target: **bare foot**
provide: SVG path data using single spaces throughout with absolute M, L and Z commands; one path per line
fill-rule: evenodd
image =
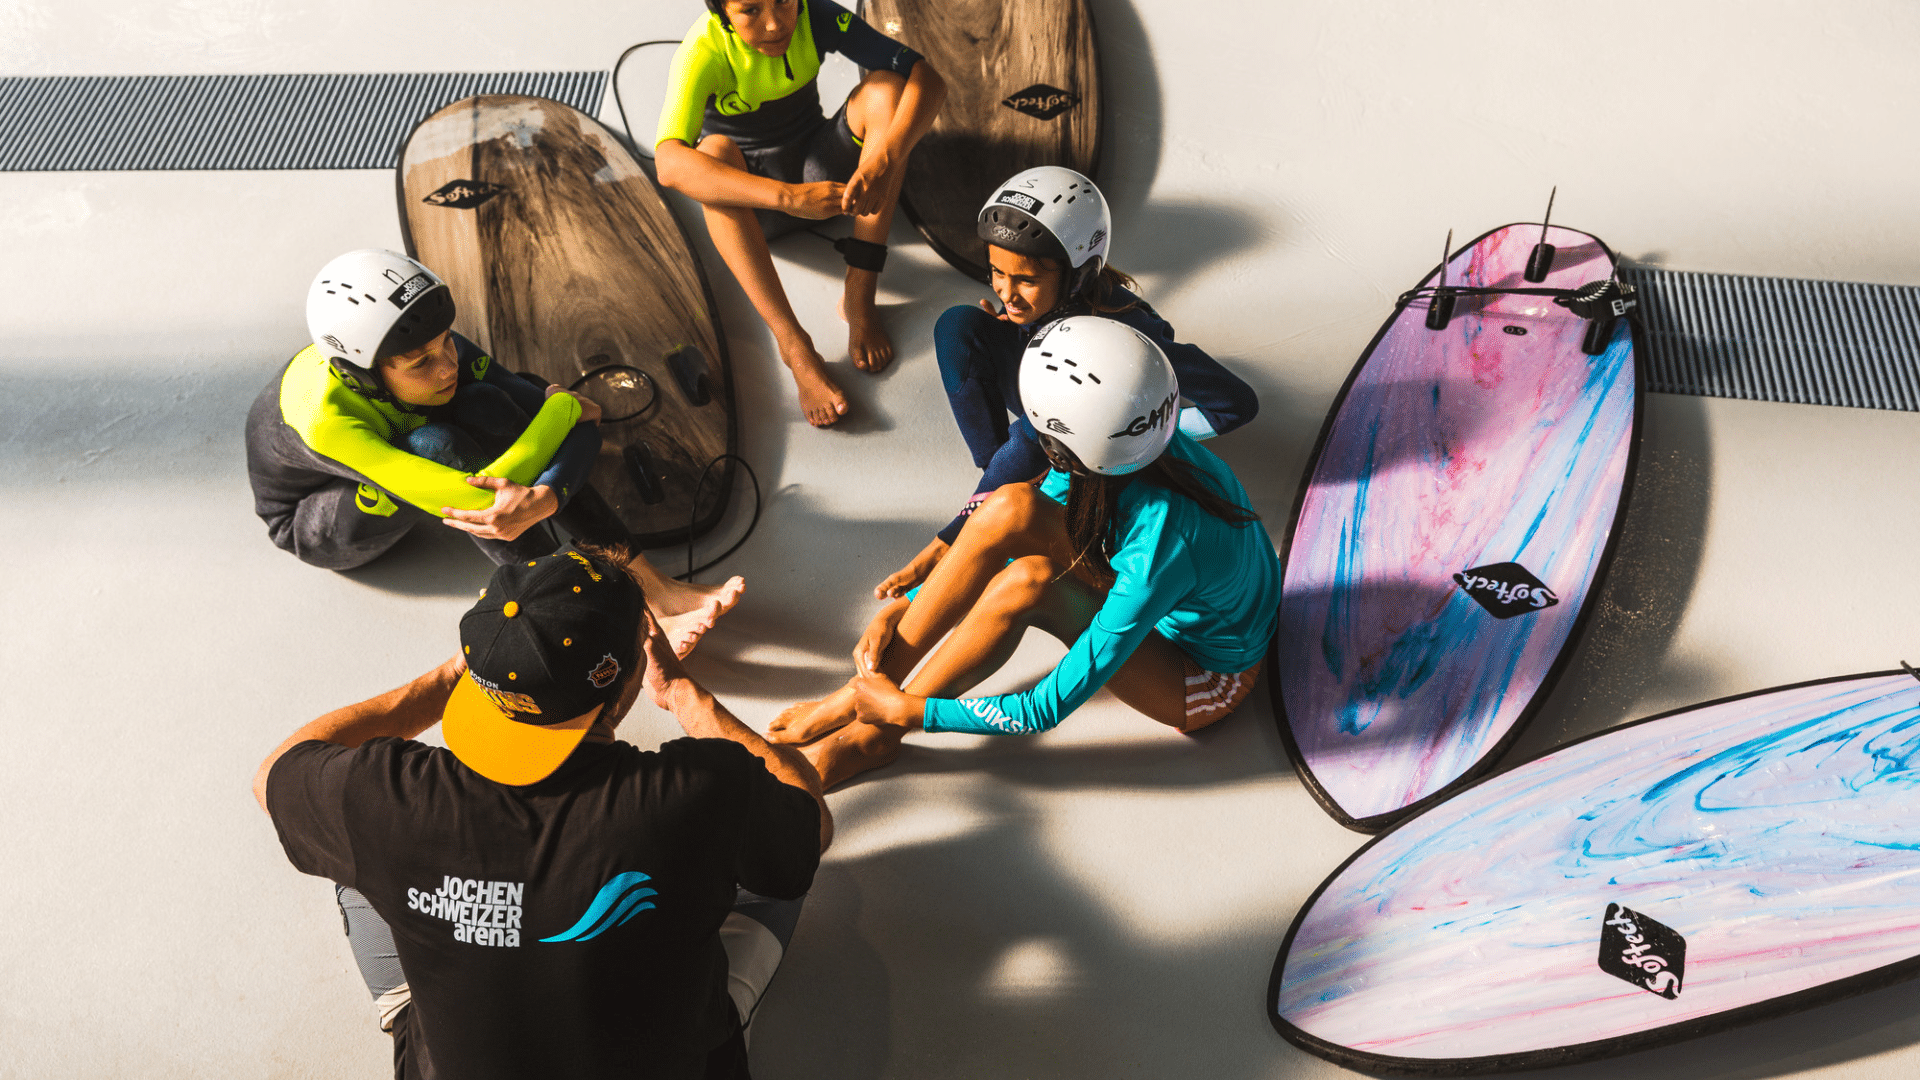
M 848 404 L 841 390 L 832 380 L 821 357 L 809 342 L 797 341 L 790 347 L 781 347 L 781 359 L 789 368 L 795 381 L 803 414 L 813 426 L 825 428 L 835 423 L 848 411 Z
M 894 345 L 880 321 L 877 309 L 871 298 L 856 301 L 850 306 L 844 294 L 839 303 L 839 315 L 849 328 L 848 352 L 855 367 L 873 375 L 885 370 L 894 357 Z
M 771 742 L 799 745 L 812 743 L 854 722 L 855 718 L 853 688 L 846 685 L 821 701 L 799 703 L 782 712 L 770 725 L 766 737 Z
M 737 603 L 744 591 L 744 578 L 736 576 L 719 585 L 706 586 L 669 580 L 655 583 L 647 593 L 648 605 L 677 656 L 684 659 L 719 618 Z
M 897 726 L 855 723 L 833 733 L 826 738 L 799 748 L 821 777 L 823 790 L 829 790 L 860 773 L 884 766 L 899 758 L 906 729 Z

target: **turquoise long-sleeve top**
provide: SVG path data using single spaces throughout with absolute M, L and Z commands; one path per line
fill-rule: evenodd
M 1208 513 L 1190 499 L 1153 484 L 1135 482 L 1124 489 L 1119 498 L 1120 548 L 1110 560 L 1117 578 L 1098 612 L 1051 674 L 1027 692 L 980 698 L 927 700 L 923 713 L 924 730 L 996 734 L 1026 734 L 1049 730 L 1093 695 L 1124 664 L 1149 631 L 1160 631 L 1207 671 L 1241 672 L 1258 664 L 1275 629 L 1281 580 L 1279 562 L 1272 542 L 1259 520 L 1234 526 Z M 1224 462 L 1183 432 L 1176 432 L 1167 452 L 1197 467 L 1227 500 L 1249 507 L 1248 494 Z M 1065 505 L 1068 475 L 1055 469 L 1043 480 L 1042 493 Z

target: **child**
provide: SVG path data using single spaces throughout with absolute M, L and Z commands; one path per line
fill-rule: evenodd
M 792 311 L 768 252 L 766 228 L 791 218 L 822 219 L 845 213 L 855 218 L 852 237 L 837 243 L 848 265 L 841 313 L 849 327 L 848 351 L 856 368 L 877 374 L 893 358 L 893 344 L 879 323 L 874 297 L 908 154 L 930 127 L 945 97 L 945 84 L 932 65 L 912 50 L 882 35 L 832 0 L 708 0 L 709 13 L 696 22 L 676 53 L 654 148 L 659 181 L 702 204 L 715 247 L 773 333 L 781 358 L 795 379 L 803 414 L 814 426 L 830 426 L 846 413 L 848 403 Z M 822 115 L 816 78 L 826 53 L 838 51 L 868 71 L 831 120 Z

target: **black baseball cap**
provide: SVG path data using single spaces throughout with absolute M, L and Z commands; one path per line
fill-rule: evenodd
M 469 768 L 498 783 L 520 787 L 546 778 L 566 760 L 619 690 L 622 675 L 644 663 L 638 643 L 646 611 L 642 589 L 624 570 L 570 547 L 547 557 L 499 566 L 479 601 L 461 620 L 462 654 L 468 664 L 442 714 L 442 732 L 448 748 Z

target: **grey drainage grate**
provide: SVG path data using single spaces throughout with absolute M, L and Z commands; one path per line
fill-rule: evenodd
M 1683 272 L 1627 267 L 1621 276 L 1640 291 L 1647 349 L 1648 389 L 1657 392 L 1810 404 L 1920 411 L 1920 288 L 1913 287 Z
M 108 77 L 68 76 L 0 78 L 0 171 L 378 169 L 394 167 L 400 142 L 416 122 L 448 102 L 479 93 L 512 93 L 552 97 L 590 114 L 598 112 L 607 76 L 605 72 L 519 72 L 511 73 L 333 74 Z

